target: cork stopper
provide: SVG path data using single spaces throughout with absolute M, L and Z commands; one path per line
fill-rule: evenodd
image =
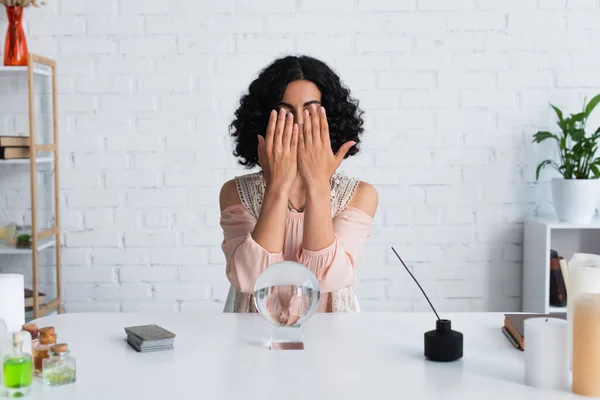
M 38 338 L 39 331 L 38 326 L 34 323 L 28 323 L 23 325 L 22 326 L 22 330 L 29 332 L 31 334 L 32 340 L 34 340 Z
M 50 347 L 50 351 L 54 353 L 63 353 L 67 351 L 68 349 L 68 347 L 66 343 L 59 343 L 61 344 L 56 344 Z
M 40 344 L 51 344 L 56 343 L 56 337 L 55 328 L 53 327 L 44 327 L 39 330 L 39 340 Z
M 12 336 L 13 336 L 13 344 L 16 346 L 18 346 L 22 345 L 23 341 L 23 337 L 21 334 L 21 332 L 14 332 Z
M 40 336 L 55 335 L 55 328 L 51 326 L 47 327 L 44 327 L 39 329 L 39 332 Z

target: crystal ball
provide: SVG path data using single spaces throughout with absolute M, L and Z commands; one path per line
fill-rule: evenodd
M 283 261 L 269 266 L 257 279 L 254 290 L 254 301 L 258 312 L 275 325 L 279 327 L 297 327 L 305 323 L 316 311 L 320 298 L 320 288 L 316 276 L 302 264 L 291 261 Z

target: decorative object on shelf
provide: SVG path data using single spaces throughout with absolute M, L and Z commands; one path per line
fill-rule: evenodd
M 57 338 L 54 327 L 44 327 L 39 330 L 38 343 L 33 354 L 34 366 L 34 372 L 36 376 L 41 376 L 43 371 L 43 360 L 49 357 L 49 353 L 51 346 L 57 343 Z
M 9 332 L 16 332 L 20 331 L 23 324 L 25 323 L 24 318 L 24 276 L 20 274 L 0 274 L 0 318 L 6 322 Z
M 10 215 L 2 198 L 0 198 L 0 241 L 5 240 L 6 234 L 6 226 L 10 223 L 11 219 Z
M 5 228 L 5 244 L 8 246 L 14 246 L 20 248 L 31 248 L 31 225 L 18 225 L 14 223 L 9 223 Z M 18 239 L 21 238 L 21 240 Z
M 574 307 L 573 330 L 573 380 L 572 391 L 577 394 L 587 396 L 596 397 L 600 397 L 600 357 L 596 356 L 600 353 L 600 337 L 598 333 L 600 330 L 600 293 L 587 293 L 581 295 L 576 299 Z
M 43 360 L 43 382 L 50 386 L 60 386 L 70 384 L 76 382 L 76 361 L 74 357 L 69 356 L 69 352 L 68 345 L 64 343 L 53 345 L 50 349 L 50 356 Z
M 28 334 L 27 332 L 13 332 L 12 351 L 4 356 L 3 363 L 4 377 L 3 375 L 4 396 L 11 398 L 25 397 L 30 394 L 33 377 L 32 374 L 32 361 L 31 356 L 27 351 L 28 347 L 24 345 L 24 336 Z
M 28 62 L 28 50 L 26 38 L 22 24 L 23 13 L 24 9 L 30 6 L 38 7 L 46 3 L 36 0 L 0 0 L 0 4 L 5 5 L 8 21 L 8 27 L 5 41 L 4 66 L 27 66 Z
M 570 295 L 567 307 L 568 333 L 568 345 L 570 357 L 569 361 L 572 366 L 573 342 L 573 325 L 575 310 L 575 305 L 579 296 L 586 293 L 600 293 L 600 255 L 579 253 L 575 253 L 569 261 L 569 291 Z
M 16 246 L 16 239 L 17 225 L 14 223 L 9 223 L 9 224 L 5 226 L 5 235 L 4 240 L 6 245 L 9 246 Z
M 22 234 L 17 237 L 16 246 L 16 247 L 21 248 L 31 248 L 31 235 L 29 234 Z
M 539 131 L 534 136 L 533 143 L 540 143 L 548 139 L 556 141 L 559 153 L 559 163 L 551 159 L 546 159 L 539 164 L 536 170 L 536 180 L 538 180 L 541 170 L 546 167 L 551 167 L 561 174 L 563 178 L 554 178 L 551 183 L 554 206 L 559 220 L 563 222 L 576 223 L 589 223 L 592 219 L 600 197 L 600 158 L 597 154 L 598 145 L 597 144 L 600 139 L 600 127 L 592 134 L 586 134 L 586 124 L 589 116 L 600 101 L 600 94 L 592 98 L 589 103 L 584 102 L 583 111 L 564 118 L 562 110 L 551 104 L 558 117 L 557 123 L 561 130 L 558 135 L 547 131 Z
M 32 290 L 27 288 L 25 288 L 24 293 L 25 302 L 25 306 L 26 308 L 31 307 L 33 307 L 33 300 L 34 294 Z M 42 292 L 38 292 L 38 300 L 40 303 L 44 303 L 46 298 L 46 294 Z
M 320 299 L 320 287 L 316 276 L 302 264 L 291 261 L 282 261 L 269 266 L 257 279 L 254 290 L 254 300 L 257 311 L 275 326 L 270 345 L 272 350 L 304 350 L 304 339 L 303 324 L 310 319 L 316 310 Z
M 451 321 L 446 319 L 441 319 L 421 286 L 394 248 L 392 246 L 392 250 L 420 289 L 431 307 L 437 318 L 436 325 L 436 329 L 429 331 L 424 334 L 424 354 L 426 358 L 433 361 L 446 362 L 455 361 L 463 357 L 463 333 L 451 329 Z
M 526 385 L 546 389 L 563 390 L 568 388 L 570 375 L 568 365 L 568 353 L 566 344 L 567 336 L 567 323 L 564 319 L 539 317 L 534 317 L 524 320 L 525 335 L 527 339 L 527 346 L 525 350 L 525 375 L 524 379 Z
M 565 307 L 567 304 L 567 293 L 565 281 L 561 266 L 561 258 L 556 250 L 550 250 L 550 282 L 549 289 L 550 305 L 557 307 Z

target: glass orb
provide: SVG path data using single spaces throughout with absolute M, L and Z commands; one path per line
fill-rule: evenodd
M 254 290 L 254 301 L 257 309 L 265 318 L 278 327 L 298 327 L 305 323 L 316 311 L 320 298 L 320 288 L 316 276 L 302 264 L 291 261 L 283 261 L 269 266 L 257 279 Z

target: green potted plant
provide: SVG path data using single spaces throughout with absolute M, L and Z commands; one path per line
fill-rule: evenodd
M 16 247 L 21 248 L 30 248 L 32 243 L 31 242 L 31 235 L 27 234 L 22 234 L 18 236 L 17 235 L 16 246 Z
M 589 102 L 585 101 L 581 112 L 567 116 L 558 108 L 551 104 L 558 118 L 557 124 L 560 129 L 558 134 L 546 131 L 539 131 L 533 137 L 533 143 L 540 143 L 546 140 L 556 141 L 559 156 L 558 160 L 546 159 L 537 166 L 536 173 L 536 180 L 538 180 L 542 169 L 549 167 L 557 171 L 562 176 L 551 180 L 553 202 L 559 221 L 573 223 L 589 223 L 592 219 L 600 197 L 600 158 L 597 153 L 600 136 L 600 127 L 593 133 L 586 133 L 586 123 L 593 110 L 600 102 L 600 94 L 592 98 Z

